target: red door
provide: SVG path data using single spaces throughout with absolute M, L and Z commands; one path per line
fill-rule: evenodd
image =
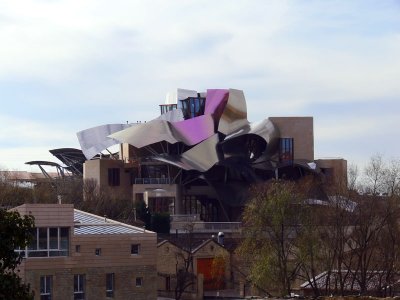
M 220 264 L 215 263 L 213 264 L 214 258 L 197 258 L 197 274 L 203 274 L 204 278 L 204 290 L 214 290 L 223 289 L 224 283 L 224 266 Z

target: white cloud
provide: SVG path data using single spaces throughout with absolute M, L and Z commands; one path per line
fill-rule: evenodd
M 360 139 L 361 140 L 369 140 L 376 143 L 378 139 L 378 137 L 387 134 L 397 135 L 398 116 L 394 114 L 381 115 L 377 111 L 375 115 L 357 115 L 342 117 L 339 115 L 333 115 L 327 118 L 314 120 L 315 124 L 314 125 L 315 138 L 319 141 L 324 142 L 328 141 L 333 143 L 339 141 L 344 141 Z
M 40 86 L 40 91 L 28 90 L 24 96 L 50 111 L 54 105 L 66 114 L 57 122 L 22 118 L 11 114 L 15 109 L 6 110 L 16 102 L 12 90 L 8 92 L 0 119 L 8 127 L 0 129 L 0 145 L 17 140 L 19 144 L 55 147 L 76 144 L 75 131 L 105 123 L 154 119 L 158 112 L 158 104 L 162 103 L 166 92 L 179 87 L 200 90 L 210 88 L 236 88 L 244 90 L 248 103 L 249 119 L 255 120 L 274 115 L 299 115 L 316 105 L 336 103 L 362 105 L 389 98 L 394 99 L 400 97 L 400 36 L 397 5 L 393 4 L 366 4 L 362 1 L 313 1 L 309 2 L 287 1 L 132 1 L 78 0 L 18 0 L 0 2 L 0 83 L 18 82 L 18 92 L 26 82 Z M 326 142 L 366 135 L 366 131 L 393 125 L 393 119 L 384 115 L 379 119 L 367 120 L 359 117 L 338 120 L 327 111 L 321 111 L 315 129 L 316 137 Z M 50 97 L 47 87 L 54 89 Z
M 7 170 L 11 171 L 16 170 L 26 170 L 32 172 L 41 172 L 37 166 L 26 165 L 25 162 L 34 161 L 52 161 L 61 164 L 55 157 L 50 154 L 47 148 L 43 147 L 30 147 L 22 146 L 24 147 L 4 148 L 0 148 L 0 155 L 1 159 L 0 164 L 0 170 Z
M 5 149 L 7 144 L 17 144 L 22 145 L 26 144 L 35 145 L 48 145 L 52 148 L 51 144 L 58 145 L 66 144 L 73 141 L 74 137 L 63 128 L 55 125 L 56 124 L 41 123 L 35 120 L 31 120 L 10 116 L 0 115 L 1 124 L 7 124 L 7 126 L 0 126 L 0 147 Z

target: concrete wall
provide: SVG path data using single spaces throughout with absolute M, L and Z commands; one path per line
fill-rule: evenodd
M 281 138 L 294 138 L 294 159 L 305 159 L 310 161 L 314 161 L 314 145 L 313 122 L 313 117 L 270 117 L 269 120 L 279 129 Z
M 339 158 L 333 158 L 329 159 L 319 159 L 315 161 L 318 167 L 321 168 L 322 172 L 326 174 L 327 183 L 340 184 L 348 185 L 347 184 L 347 161 L 343 159 Z
M 98 186 L 101 190 L 110 192 L 120 196 L 132 199 L 131 180 L 130 171 L 124 168 L 124 164 L 122 160 L 108 159 L 99 159 L 95 160 L 89 160 L 84 163 L 83 168 L 83 179 L 91 179 L 96 181 Z M 109 186 L 108 179 L 108 168 L 116 168 L 120 169 L 120 186 Z

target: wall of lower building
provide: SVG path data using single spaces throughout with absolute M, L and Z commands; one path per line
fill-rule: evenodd
M 115 290 L 114 299 L 156 299 L 157 281 L 156 233 L 148 232 L 147 233 L 103 235 L 78 235 L 72 236 L 69 256 L 61 257 L 28 258 L 24 260 L 21 266 L 21 272 L 26 282 L 31 283 L 31 288 L 35 291 L 36 299 L 40 299 L 40 276 L 52 276 L 53 283 L 52 290 L 53 299 L 73 299 L 73 278 L 75 274 L 85 274 L 85 299 L 106 299 L 106 273 L 114 273 L 115 283 Z M 131 255 L 131 244 L 140 244 L 140 251 L 138 255 Z M 136 286 L 136 277 L 141 277 L 144 281 L 141 287 Z M 100 249 L 100 255 L 96 255 L 96 249 Z M 77 251 L 76 245 L 79 245 L 79 251 Z
M 72 227 L 74 224 L 73 217 L 74 219 L 74 209 L 73 204 L 24 204 L 13 209 L 13 210 L 17 211 L 22 215 L 33 215 L 35 218 L 35 227 Z
M 31 270 L 27 270 L 25 276 L 26 281 L 30 283 L 31 287 L 35 294 L 35 300 L 40 300 L 40 276 L 52 276 L 52 300 L 65 300 L 74 299 L 74 274 L 85 274 L 85 299 L 94 299 L 98 300 L 105 299 L 111 299 L 106 297 L 106 273 L 114 273 L 115 286 L 113 299 L 119 299 L 124 300 L 128 299 L 137 300 L 153 300 L 157 298 L 156 286 L 155 285 L 157 277 L 156 269 L 155 265 L 125 266 L 114 267 L 111 262 L 109 266 L 95 267 L 83 267 L 85 266 L 70 268 L 47 268 Z M 136 280 L 137 276 L 143 278 L 143 284 L 139 287 L 136 286 Z M 51 266 L 51 263 L 46 266 Z
M 294 159 L 304 159 L 310 161 L 314 161 L 314 145 L 313 122 L 313 117 L 270 117 L 269 119 L 279 130 L 280 134 L 280 138 L 294 138 Z
M 68 256 L 42 257 L 30 257 L 23 259 L 20 268 L 20 275 L 24 281 L 30 284 L 32 289 L 35 293 L 35 299 L 40 299 L 40 276 L 52 276 L 52 300 L 73 299 L 74 275 L 79 274 L 85 275 L 86 283 L 86 299 L 106 299 L 106 273 L 114 273 L 115 279 L 115 294 L 114 299 L 156 299 L 157 289 L 157 260 L 156 249 L 157 237 L 156 233 L 144 230 L 128 234 L 74 234 L 74 214 L 73 205 L 67 204 L 26 204 L 14 209 L 23 215 L 32 214 L 35 218 L 35 227 L 70 227 L 69 247 Z M 140 245 L 139 254 L 131 254 L 131 244 Z M 144 280 L 142 286 L 136 287 L 136 277 L 140 277 Z M 100 249 L 99 256 L 95 250 Z

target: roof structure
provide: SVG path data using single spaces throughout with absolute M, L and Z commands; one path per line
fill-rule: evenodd
M 61 161 L 66 167 L 63 167 L 67 170 L 75 175 L 82 176 L 83 172 L 83 163 L 84 163 L 86 159 L 82 151 L 83 150 L 72 148 L 61 148 L 57 149 L 49 150 L 49 152 Z
M 126 224 L 109 219 L 105 217 L 102 217 L 92 214 L 76 209 L 74 209 L 74 235 L 93 235 L 116 234 L 137 234 L 146 232 L 150 232 L 144 229 Z

